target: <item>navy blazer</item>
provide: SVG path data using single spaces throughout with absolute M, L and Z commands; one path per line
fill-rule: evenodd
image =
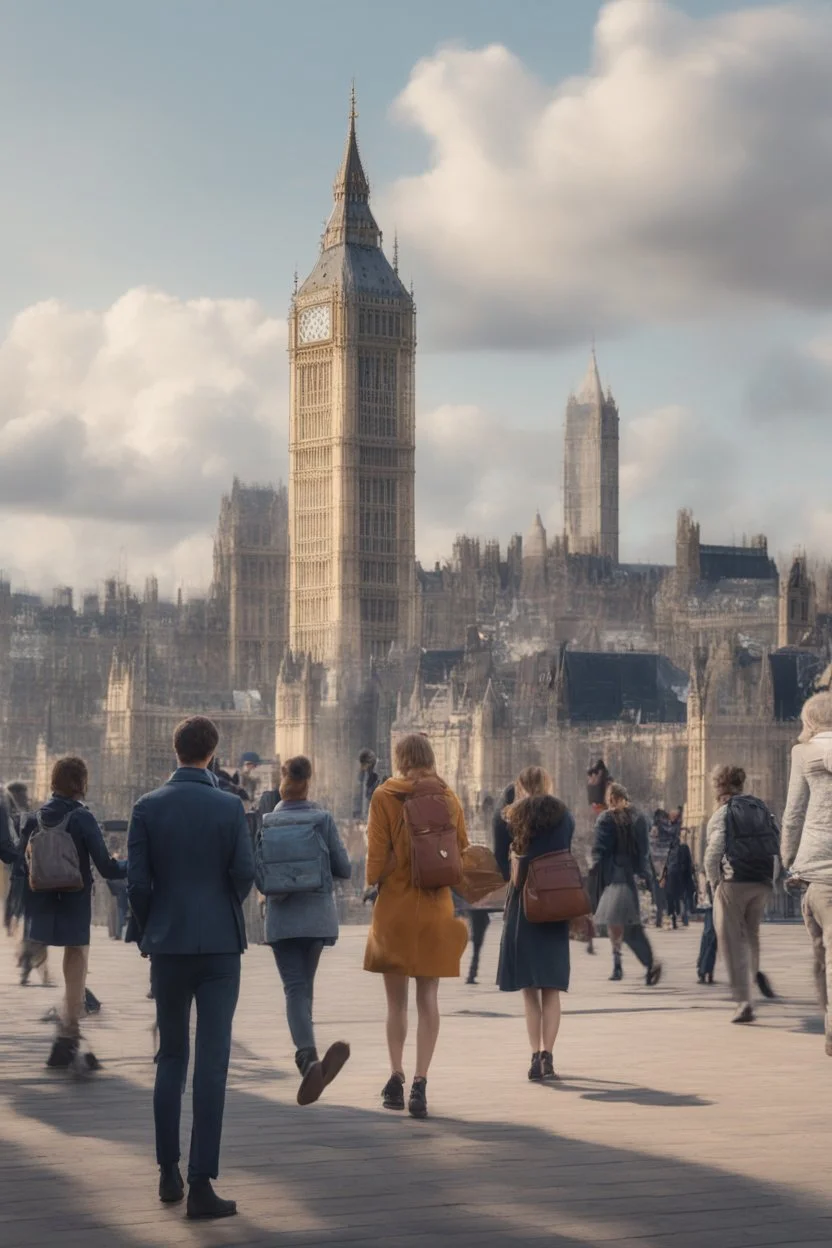
M 140 946 L 143 953 L 183 955 L 241 953 L 247 946 L 242 904 L 251 889 L 254 878 L 253 849 L 243 806 L 238 797 L 220 790 L 205 770 L 181 766 L 164 786 L 139 799 L 132 813 L 128 835 L 128 899 L 138 929 Z

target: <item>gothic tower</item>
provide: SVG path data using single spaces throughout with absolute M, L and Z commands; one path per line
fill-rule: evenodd
M 809 573 L 805 555 L 800 554 L 794 558 L 787 576 L 781 579 L 779 602 L 779 619 L 778 640 L 781 647 L 800 646 L 816 625 L 816 601 L 814 581 Z
M 578 392 L 569 397 L 566 414 L 564 466 L 564 504 L 565 532 L 570 553 L 602 555 L 617 564 L 619 556 L 619 414 L 611 392 L 603 395 L 594 348 L 585 378 Z
M 412 645 L 415 639 L 414 457 L 415 448 L 414 405 L 415 317 L 413 300 L 382 251 L 382 236 L 369 206 L 369 188 L 356 141 L 354 96 L 343 160 L 334 185 L 334 205 L 324 233 L 318 263 L 292 299 L 289 322 L 290 391 L 290 648 L 336 669 L 337 676 L 388 653 L 393 644 Z

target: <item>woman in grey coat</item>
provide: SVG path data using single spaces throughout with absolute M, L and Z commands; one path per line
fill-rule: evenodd
M 285 992 L 287 1020 L 296 1050 L 296 1063 L 302 1077 L 296 1100 L 303 1106 L 318 1100 L 324 1088 L 336 1077 L 350 1056 L 349 1046 L 341 1040 L 331 1045 L 321 1061 L 317 1053 L 312 1017 L 314 980 L 323 948 L 336 943 L 339 927 L 334 892 L 334 878 L 350 879 L 351 863 L 331 814 L 308 799 L 313 767 L 307 758 L 300 756 L 284 762 L 281 772 L 280 801 L 273 812 L 264 816 L 258 855 L 258 887 L 264 892 L 265 879 L 261 878 L 263 861 L 281 841 L 287 846 L 306 837 L 320 853 L 320 886 L 312 891 L 294 891 L 278 895 L 268 895 L 265 920 L 267 942 L 272 948 Z

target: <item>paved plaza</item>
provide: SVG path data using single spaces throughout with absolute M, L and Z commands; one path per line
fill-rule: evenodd
M 753 1248 L 757 1245 L 829 1245 L 832 1240 L 832 1188 L 829 1171 L 832 1061 L 826 1057 L 810 986 L 808 940 L 800 926 L 764 928 L 764 965 L 784 999 L 761 1005 L 759 1024 L 750 1030 L 732 1026 L 724 984 L 699 988 L 693 971 L 700 929 L 658 935 L 667 976 L 658 990 L 647 990 L 626 953 L 624 983 L 610 984 L 608 943 L 593 957 L 573 945 L 573 982 L 555 1058 L 564 1081 L 554 1086 L 529 1085 L 521 1001 L 493 989 L 500 925 L 489 930 L 481 987 L 449 982 L 442 990 L 445 1018 L 429 1094 L 432 1116 L 425 1124 L 380 1110 L 378 1093 L 386 1074 L 381 981 L 360 971 L 365 930 L 347 927 L 338 946 L 324 954 L 317 1001 L 318 1036 L 323 1045 L 343 1036 L 353 1045 L 353 1060 L 319 1104 L 303 1111 L 295 1105 L 296 1080 L 277 974 L 268 948 L 256 947 L 246 955 L 227 1103 L 221 1193 L 239 1201 L 240 1217 L 214 1226 L 187 1223 L 181 1206 L 167 1209 L 157 1202 L 151 1112 L 153 1006 L 146 999 L 148 964 L 134 950 L 95 931 L 89 983 L 105 1005 L 87 1033 L 106 1069 L 86 1083 L 43 1069 L 51 1031 L 37 1020 L 59 998 L 57 989 L 17 988 L 11 941 L 0 942 L 2 1098 L 0 1109 L 0 1244 L 3 1248 L 201 1245 L 473 1245 L 528 1244 Z

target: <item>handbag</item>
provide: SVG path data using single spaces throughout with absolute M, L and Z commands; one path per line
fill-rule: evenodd
M 529 923 L 565 922 L 592 914 L 592 907 L 582 879 L 580 870 L 571 852 L 566 849 L 545 854 L 531 860 L 528 864 L 522 891 L 524 914 Z M 514 883 L 515 874 L 513 861 L 512 879 Z M 517 868 L 518 878 L 520 870 L 519 864 Z
M 504 886 L 504 881 L 493 852 L 485 846 L 475 844 L 467 846 L 462 855 L 462 879 L 454 891 L 471 905 L 475 905 Z

